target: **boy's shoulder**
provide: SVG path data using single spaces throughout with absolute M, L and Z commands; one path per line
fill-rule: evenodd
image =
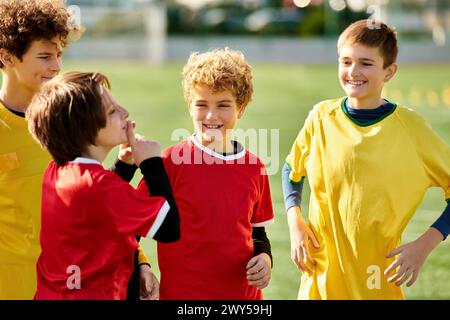
M 425 119 L 417 112 L 413 109 L 409 107 L 403 105 L 397 104 L 397 113 L 401 121 L 406 125 L 410 126 L 416 130 L 416 131 L 422 126 L 426 126 L 428 127 L 429 125 Z
M 321 101 L 314 105 L 310 111 L 308 116 L 309 120 L 315 122 L 315 121 L 319 121 L 328 116 L 337 112 L 341 107 L 342 101 L 345 99 L 342 97 L 339 98 L 329 99 Z
M 323 113 L 327 113 L 336 109 L 339 109 L 344 98 L 342 97 L 338 97 L 340 98 L 329 99 L 321 101 L 315 104 L 312 109 L 313 110 L 317 112 Z
M 105 169 L 101 164 L 94 163 L 72 162 L 68 162 L 63 165 L 58 165 L 52 160 L 48 166 L 47 171 L 57 171 L 59 179 L 65 179 L 67 182 L 73 179 L 73 183 L 78 182 L 79 185 L 84 184 L 91 187 L 99 184 L 110 185 L 116 182 L 120 183 L 123 181 L 117 174 L 110 170 Z

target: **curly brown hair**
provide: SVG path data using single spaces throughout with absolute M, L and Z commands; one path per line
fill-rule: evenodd
M 234 96 L 239 107 L 246 107 L 251 100 L 253 94 L 252 71 L 250 65 L 246 62 L 242 52 L 228 48 L 216 49 L 201 53 L 197 52 L 191 54 L 186 64 L 183 69 L 183 89 L 185 100 L 190 105 L 192 93 L 197 85 L 206 85 L 214 91 L 219 91 L 230 90 Z
M 67 45 L 68 38 L 70 30 L 69 23 L 70 15 L 64 6 L 62 0 L 0 0 L 0 47 L 7 50 L 21 60 L 28 49 L 32 41 L 44 39 L 49 41 L 55 37 L 59 37 L 63 47 Z M 4 67 L 0 61 L 0 68 Z

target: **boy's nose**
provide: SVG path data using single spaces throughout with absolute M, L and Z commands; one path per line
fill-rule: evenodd
M 127 119 L 129 117 L 129 113 L 128 110 L 121 106 L 119 106 L 119 109 L 121 113 L 121 115 L 123 119 Z
M 348 73 L 350 74 L 348 75 L 354 76 L 352 75 L 357 75 L 358 71 L 357 66 L 356 68 L 356 64 L 352 64 L 349 68 Z
M 53 72 L 58 73 L 60 72 L 62 63 L 61 58 L 57 57 L 53 59 L 52 60 L 52 64 L 51 62 L 50 68 Z
M 211 109 L 210 112 L 209 110 L 206 116 L 207 119 L 215 119 L 216 117 L 215 111 L 214 113 Z

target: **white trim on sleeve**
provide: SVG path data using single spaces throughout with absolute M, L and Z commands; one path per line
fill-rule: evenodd
M 252 227 L 263 227 L 274 223 L 274 218 L 271 219 L 263 222 L 261 222 L 252 224 Z
M 159 211 L 155 220 L 146 236 L 146 238 L 153 238 L 165 219 L 169 210 L 170 210 L 170 206 L 166 200 L 163 205 Z

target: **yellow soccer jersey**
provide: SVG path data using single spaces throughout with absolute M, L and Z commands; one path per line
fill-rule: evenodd
M 345 98 L 321 102 L 312 109 L 286 160 L 292 169 L 290 179 L 297 183 L 306 175 L 311 188 L 309 208 L 309 223 L 320 245 L 319 249 L 311 248 L 312 255 L 316 262 L 311 275 L 303 272 L 298 299 L 404 299 L 402 289 L 388 282 L 383 272 L 395 260 L 385 258 L 388 253 L 399 245 L 402 233 L 429 187 L 435 186 L 443 188 L 446 199 L 450 198 L 450 148 L 419 115 L 410 109 L 398 106 L 382 120 L 371 124 L 359 125 L 346 114 L 343 107 Z
M 41 148 L 28 132 L 26 120 L 12 113 L 0 104 L 0 299 L 32 299 L 36 289 L 36 261 L 40 252 L 39 239 L 41 203 L 41 187 L 43 173 L 50 159 L 49 154 Z

